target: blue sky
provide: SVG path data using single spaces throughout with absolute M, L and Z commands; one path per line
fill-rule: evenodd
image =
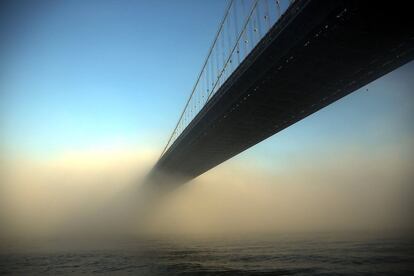
M 55 153 L 65 149 L 88 147 L 92 144 L 121 138 L 132 142 L 147 141 L 161 148 L 174 124 L 195 80 L 224 10 L 225 1 L 201 1 L 194 5 L 192 1 L 99 1 L 44 1 L 39 3 L 15 7 L 2 34 L 3 40 L 8 42 L 1 48 L 1 90 L 7 142 L 9 149 L 24 151 L 36 155 Z
M 7 6 L 7 15 L 1 21 L 1 26 L 0 77 L 2 132 L 3 146 L 7 153 L 26 156 L 37 159 L 58 155 L 62 152 L 87 149 L 95 145 L 119 141 L 131 145 L 138 145 L 161 151 L 190 92 L 223 14 L 226 1 L 90 1 L 43 1 L 14 3 Z M 285 152 L 289 155 L 309 150 L 309 154 L 346 144 L 373 147 L 388 143 L 397 143 L 401 137 L 412 137 L 410 123 L 412 106 L 410 94 L 413 84 L 412 75 L 414 64 L 409 64 L 345 98 L 264 142 L 240 157 L 259 159 L 266 163 L 270 152 L 274 153 L 273 157 Z

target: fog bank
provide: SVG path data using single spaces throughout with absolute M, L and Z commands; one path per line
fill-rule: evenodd
M 317 162 L 307 158 L 301 158 L 296 165 L 285 171 L 274 171 L 253 164 L 245 164 L 237 160 L 226 163 L 182 186 L 154 204 L 144 201 L 149 198 L 137 187 L 154 161 L 155 154 L 127 149 L 112 151 L 75 154 L 45 161 L 8 163 L 4 166 L 1 197 L 2 206 L 1 211 L 2 241 L 9 244 L 40 239 L 61 239 L 87 240 L 104 238 L 108 240 L 130 235 L 211 235 L 255 234 L 292 232 L 365 230 L 374 231 L 412 231 L 411 219 L 413 188 L 413 163 L 405 157 L 410 150 L 405 143 L 399 150 L 387 151 L 370 155 L 358 150 L 336 150 L 319 157 Z

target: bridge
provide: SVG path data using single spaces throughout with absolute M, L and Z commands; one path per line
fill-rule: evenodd
M 313 113 L 410 61 L 414 59 L 414 21 L 408 1 L 395 1 L 391 2 L 342 0 L 332 1 L 308 0 L 230 0 L 215 37 L 189 97 L 174 129 L 159 159 L 148 176 L 149 180 L 159 182 L 162 175 L 173 176 L 179 184 L 192 179 Z

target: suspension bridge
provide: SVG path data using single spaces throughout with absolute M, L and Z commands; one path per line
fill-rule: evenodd
M 156 181 L 163 175 L 174 176 L 180 184 L 194 178 L 311 114 L 414 59 L 414 21 L 408 1 L 380 2 L 343 0 L 331 1 L 307 0 L 230 0 L 222 20 L 189 96 L 174 128 L 157 162 L 148 176 L 149 180 Z

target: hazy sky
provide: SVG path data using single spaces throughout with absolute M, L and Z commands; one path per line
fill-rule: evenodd
M 112 170 L 111 191 L 119 189 L 119 183 L 154 164 L 179 116 L 196 78 L 224 11 L 226 1 L 81 1 L 15 1 L 0 9 L 0 70 L 1 154 L 4 160 L 15 164 L 8 184 L 3 183 L 3 195 L 13 195 L 6 215 L 15 216 L 18 210 L 38 222 L 40 218 L 32 215 L 34 205 L 39 214 L 52 203 L 56 217 L 60 217 L 63 203 L 56 198 L 71 191 L 77 203 L 67 204 L 69 210 L 79 203 L 79 195 L 97 193 L 104 177 Z M 212 200 L 198 209 L 210 214 L 220 213 L 217 205 L 222 206 L 234 219 L 242 206 L 240 201 L 250 199 L 252 214 L 243 225 L 252 225 L 250 218 L 256 218 L 258 227 L 274 229 L 288 221 L 289 229 L 309 225 L 311 220 L 304 210 L 321 214 L 320 225 L 326 224 L 341 213 L 344 219 L 331 225 L 361 223 L 369 217 L 384 221 L 382 215 L 376 218 L 378 208 L 393 208 L 387 215 L 388 219 L 410 209 L 405 205 L 409 200 L 402 197 L 413 190 L 411 173 L 414 135 L 413 112 L 414 63 L 410 63 L 296 124 L 202 176 L 200 190 L 209 189 Z M 277 211 L 276 218 L 268 215 L 269 210 Z M 199 189 L 188 198 L 202 195 Z M 352 220 L 361 209 L 363 214 Z M 75 176 L 67 182 L 68 173 Z M 227 222 L 226 217 L 214 221 Z M 85 183 L 101 183 L 94 186 Z

